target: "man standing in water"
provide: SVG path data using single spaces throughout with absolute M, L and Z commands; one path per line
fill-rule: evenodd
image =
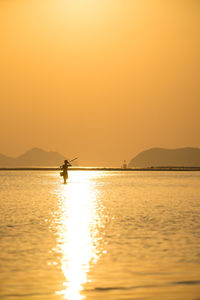
M 65 160 L 63 165 L 60 167 L 62 171 L 60 174 L 62 177 L 63 175 L 64 183 L 65 185 L 68 178 L 68 167 L 71 166 L 70 162 L 67 160 Z

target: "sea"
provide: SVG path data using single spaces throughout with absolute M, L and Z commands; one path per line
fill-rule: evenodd
M 103 300 L 149 299 L 184 300 L 200 300 L 200 172 L 170 171 L 69 171 L 68 183 L 64 185 L 58 171 L 0 171 L 0 299 L 55 300 L 67 299 L 72 300 L 94 299 Z

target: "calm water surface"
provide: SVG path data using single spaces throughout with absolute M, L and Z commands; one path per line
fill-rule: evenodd
M 200 172 L 116 172 L 70 171 L 68 185 L 63 185 L 58 173 L 54 172 L 10 172 L 0 172 L 0 299 L 66 299 L 70 300 L 95 299 L 165 299 L 196 300 L 200 298 Z

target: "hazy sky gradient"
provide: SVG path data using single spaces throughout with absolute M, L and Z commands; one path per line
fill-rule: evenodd
M 50 150 L 55 150 L 69 157 L 78 156 L 83 165 L 119 166 L 125 158 L 129 160 L 139 152 L 152 147 L 164 147 L 171 148 L 189 146 L 200 147 L 199 133 L 200 129 L 200 62 L 199 58 L 200 48 L 199 40 L 200 32 L 200 1 L 195 0 L 74 0 L 0 0 L 0 95 L 1 107 L 0 130 L 0 153 L 15 156 L 35 146 Z

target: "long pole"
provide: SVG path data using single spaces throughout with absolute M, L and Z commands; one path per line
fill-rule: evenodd
M 73 159 L 68 162 L 71 162 L 75 160 L 79 158 L 77 157 Z

